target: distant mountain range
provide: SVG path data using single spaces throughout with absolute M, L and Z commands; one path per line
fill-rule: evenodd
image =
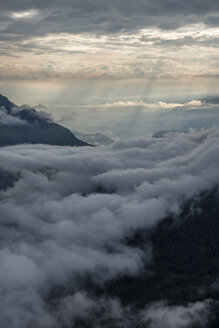
M 157 138 L 165 138 L 174 137 L 177 133 L 181 133 L 186 131 L 172 130 L 165 130 L 163 131 L 159 131 L 155 133 L 152 137 Z
M 44 144 L 66 146 L 85 146 L 89 145 L 89 144 L 77 138 L 71 131 L 64 127 L 52 121 L 52 119 L 45 114 L 47 113 L 39 112 L 32 108 L 22 106 L 22 108 L 11 102 L 7 98 L 0 94 L 0 146 L 4 146 L 11 145 L 27 143 L 32 144 Z
M 209 97 L 201 99 L 202 102 L 204 103 L 215 104 L 219 104 L 219 97 Z
M 99 145 L 103 145 L 107 146 L 113 143 L 114 141 L 114 139 L 110 137 L 109 136 L 102 133 L 86 133 L 82 132 L 74 131 L 74 133 L 77 137 L 82 139 L 88 143 L 90 143 L 97 146 Z

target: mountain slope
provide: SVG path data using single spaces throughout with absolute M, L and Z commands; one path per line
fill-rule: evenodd
M 19 107 L 11 102 L 5 97 L 0 94 L 0 146 L 12 145 L 26 143 L 33 144 L 37 144 L 39 143 L 44 144 L 66 146 L 84 146 L 88 145 L 87 143 L 82 141 L 76 137 L 74 135 L 71 131 L 64 127 L 54 122 L 43 114 L 33 109 L 27 108 L 23 108 Z

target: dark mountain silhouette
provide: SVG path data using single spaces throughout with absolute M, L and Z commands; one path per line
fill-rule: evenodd
M 200 100 L 204 103 L 213 104 L 219 104 L 219 97 L 207 97 L 209 98 L 204 98 Z
M 202 194 L 199 199 L 187 203 L 184 207 L 182 214 L 177 218 L 168 217 L 157 226 L 152 232 L 150 237 L 153 245 L 153 262 L 149 272 L 148 268 L 136 277 L 122 277 L 109 282 L 102 292 L 109 296 L 119 298 L 123 304 L 135 306 L 136 310 L 144 308 L 145 304 L 162 300 L 167 300 L 169 304 L 182 305 L 207 299 L 219 302 L 219 282 L 218 278 L 219 268 L 219 203 L 219 199 L 218 188 Z M 147 231 L 140 231 L 128 241 L 129 245 L 136 246 L 144 248 L 148 235 Z M 214 328 L 218 327 L 219 317 L 219 310 L 218 306 L 213 310 L 212 317 L 212 322 L 209 322 L 208 328 Z M 202 327 L 198 325 L 196 327 Z
M 185 130 L 186 131 L 178 130 L 165 130 L 163 131 L 159 131 L 155 133 L 152 137 L 155 138 L 164 138 L 173 137 L 178 133 L 182 133 L 187 131 Z
M 9 101 L 7 98 L 0 94 L 0 114 L 5 118 L 1 122 L 1 115 L 0 116 L 0 146 L 4 146 L 11 145 L 27 143 L 32 144 L 44 144 L 66 146 L 83 146 L 90 145 L 83 141 L 74 136 L 74 135 L 71 131 L 64 127 L 54 122 L 41 112 L 38 112 L 34 109 L 30 108 L 26 108 L 20 107 Z

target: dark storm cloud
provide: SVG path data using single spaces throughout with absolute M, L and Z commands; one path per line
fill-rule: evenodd
M 128 309 L 124 309 L 118 301 L 100 299 L 90 295 L 86 287 L 87 278 L 96 286 L 104 285 L 107 281 L 123 276 L 135 276 L 140 274 L 145 265 L 146 269 L 153 259 L 149 240 L 145 240 L 144 246 L 134 246 L 126 242 L 138 231 L 149 231 L 168 215 L 177 216 L 185 202 L 218 185 L 219 181 L 218 167 L 219 163 L 219 132 L 215 129 L 208 131 L 192 132 L 188 134 L 177 134 L 172 138 L 158 139 L 154 138 L 119 141 L 108 147 L 85 148 L 56 147 L 41 145 L 33 145 L 5 147 L 0 149 L 0 169 L 11 174 L 18 173 L 14 186 L 0 192 L 0 216 L 1 220 L 0 243 L 0 318 L 2 327 L 15 328 L 27 328 L 31 326 L 41 328 L 72 327 L 78 318 L 90 319 L 94 327 L 102 327 L 98 314 L 103 312 L 102 319 L 111 317 L 115 322 L 114 327 L 129 327 L 126 323 L 127 316 L 135 320 L 135 313 Z M 188 327 L 188 323 L 205 322 L 209 311 L 209 304 L 206 302 L 190 304 L 184 307 L 170 307 L 164 302 L 152 305 L 136 316 L 137 322 L 148 323 L 150 327 L 162 327 L 163 322 L 168 327 Z
M 2 25 L 1 32 L 4 38 L 4 33 L 20 35 L 19 38 L 37 35 L 44 35 L 50 33 L 58 33 L 62 32 L 73 33 L 89 32 L 100 33 L 111 33 L 118 32 L 122 30 L 135 30 L 143 27 L 152 26 L 156 26 L 165 29 L 173 29 L 188 23 L 192 23 L 203 22 L 211 26 L 218 26 L 218 15 L 219 6 L 218 1 L 210 0 L 212 1 L 190 1 L 168 0 L 164 1 L 158 0 L 153 1 L 147 0 L 136 0 L 102 1 L 96 0 L 91 2 L 87 0 L 79 1 L 66 1 L 61 1 L 1 1 L 1 21 Z M 12 14 L 27 11 L 33 9 L 40 11 L 32 19 L 16 19 L 9 16 Z

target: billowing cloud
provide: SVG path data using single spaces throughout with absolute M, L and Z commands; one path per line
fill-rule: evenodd
M 204 327 L 208 324 L 211 305 L 211 302 L 208 300 L 204 302 L 197 302 L 193 304 L 189 304 L 186 306 L 169 306 L 163 302 L 158 303 L 154 304 L 147 308 L 143 316 L 144 320 L 147 324 L 147 327 L 152 328 L 185 328 L 195 326 L 200 327 Z
M 0 108 L 0 125 L 8 126 L 21 125 L 25 125 L 28 123 L 24 120 L 22 120 L 18 117 L 8 114 L 4 107 L 2 108 Z
M 11 328 L 29 327 L 33 323 L 38 327 L 68 327 L 80 318 L 89 318 L 90 309 L 94 306 L 100 306 L 102 301 L 91 295 L 88 285 L 97 287 L 104 286 L 106 282 L 124 276 L 139 276 L 144 268 L 148 269 L 153 258 L 153 246 L 147 238 L 144 245 L 133 245 L 128 242 L 139 231 L 149 231 L 169 215 L 177 217 L 186 202 L 219 185 L 218 166 L 219 162 L 218 129 L 208 131 L 192 132 L 188 134 L 178 134 L 173 138 L 158 139 L 154 138 L 119 141 L 108 147 L 84 148 L 61 147 L 40 145 L 23 145 L 0 148 L 0 170 L 16 176 L 13 186 L 1 191 L 0 198 L 1 236 L 0 265 L 0 290 L 2 296 L 0 310 L 2 325 Z M 199 309 L 208 309 L 207 302 L 182 308 L 168 308 L 164 305 L 154 306 L 151 310 L 147 310 L 144 318 L 156 322 L 150 327 L 160 327 L 160 322 L 165 320 L 173 325 L 174 319 L 179 323 L 177 327 L 185 327 L 189 320 L 199 320 L 204 312 Z M 114 317 L 122 312 L 114 305 Z

